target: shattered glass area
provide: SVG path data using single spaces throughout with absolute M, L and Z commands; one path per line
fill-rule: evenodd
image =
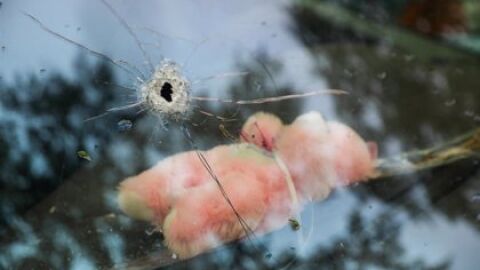
M 57 1 L 2 0 L 0 8 L 0 269 L 379 269 L 477 269 L 480 246 L 480 162 L 479 156 L 480 96 L 480 5 L 473 0 L 419 1 L 340 1 L 328 0 L 276 1 L 143 1 Z M 345 123 L 367 140 L 377 142 L 380 158 L 374 180 L 335 189 L 325 200 L 309 203 L 299 216 L 285 220 L 286 226 L 263 235 L 254 234 L 189 259 L 183 259 L 166 248 L 163 235 L 157 226 L 133 219 L 120 211 L 117 199 L 119 182 L 142 172 L 174 154 L 240 142 L 242 126 L 249 117 L 259 111 L 271 112 L 288 125 L 300 115 L 312 111 L 320 112 L 326 120 Z M 182 163 L 171 178 L 183 177 Z
M 179 68 L 175 63 L 168 62 L 164 62 L 156 69 L 152 76 L 152 78 L 140 87 L 140 94 L 142 102 L 147 109 L 153 112 L 158 113 L 160 117 L 169 118 L 182 118 L 181 116 L 186 114 L 188 111 L 190 103 L 190 83 L 181 74 Z

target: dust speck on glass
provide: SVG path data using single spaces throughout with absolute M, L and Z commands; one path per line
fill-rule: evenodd
M 0 251 L 0 269 L 477 269 L 480 246 L 480 110 L 477 102 L 480 98 L 480 2 L 473 0 L 342 1 L 338 0 L 196 1 L 106 1 L 0 1 Z

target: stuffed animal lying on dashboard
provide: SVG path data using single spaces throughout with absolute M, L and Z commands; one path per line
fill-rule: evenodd
M 364 180 L 372 173 L 377 156 L 377 149 L 375 143 L 367 143 L 354 131 L 346 125 L 335 122 L 326 122 L 318 112 L 310 112 L 299 116 L 291 125 L 284 125 L 276 116 L 265 113 L 257 113 L 249 118 L 242 128 L 240 139 L 241 143 L 218 146 L 202 153 L 235 209 L 249 227 L 256 233 L 264 233 L 280 228 L 288 223 L 289 218 L 299 213 L 306 202 L 325 199 L 333 188 Z M 118 200 L 121 209 L 129 216 L 151 222 L 163 232 L 167 247 L 181 258 L 191 257 L 220 245 L 246 236 L 246 232 L 232 208 L 227 202 L 219 187 L 201 161 L 197 151 L 189 151 L 166 158 L 150 169 L 125 180 L 120 184 Z

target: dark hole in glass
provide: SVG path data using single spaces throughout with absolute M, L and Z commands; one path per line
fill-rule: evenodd
M 172 93 L 173 95 L 172 85 L 170 83 L 166 82 L 162 85 L 162 87 L 160 93 L 161 96 L 168 102 L 172 102 Z

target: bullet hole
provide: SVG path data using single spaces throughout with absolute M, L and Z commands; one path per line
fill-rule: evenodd
M 172 93 L 173 95 L 172 85 L 170 83 L 166 82 L 165 82 L 162 87 L 160 93 L 161 96 L 168 102 L 172 102 Z

